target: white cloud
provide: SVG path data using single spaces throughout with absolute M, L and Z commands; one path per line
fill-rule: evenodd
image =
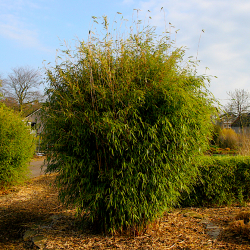
M 27 19 L 29 18 L 22 17 L 22 12 L 28 10 L 33 11 L 32 10 L 40 8 L 39 5 L 28 0 L 8 0 L 8 2 L 4 1 L 5 0 L 0 0 L 0 8 L 4 10 L 0 15 L 0 35 L 6 39 L 13 40 L 23 47 L 32 47 L 42 51 L 48 52 L 50 50 L 40 43 L 39 37 L 39 33 L 35 26 Z
M 232 91 L 236 88 L 243 88 L 250 91 L 250 75 L 249 71 L 250 63 L 250 32 L 249 28 L 250 18 L 249 14 L 250 10 L 250 2 L 243 0 L 236 1 L 232 0 L 188 0 L 171 0 L 167 1 L 163 0 L 152 0 L 148 1 L 140 1 L 140 7 L 142 14 L 150 10 L 150 14 L 152 18 L 151 24 L 164 29 L 165 23 L 169 31 L 169 21 L 174 25 L 176 29 L 180 29 L 177 35 L 177 46 L 188 46 L 187 55 L 196 57 L 201 30 L 204 29 L 205 33 L 201 35 L 198 54 L 198 59 L 201 61 L 198 73 L 203 74 L 206 66 L 210 68 L 209 74 L 218 76 L 218 79 L 212 80 L 210 88 L 216 97 L 226 96 L 226 91 Z M 172 38 L 174 38 L 174 31 L 173 27 L 171 31 L 173 34 Z M 160 11 L 162 6 L 164 10 Z M 165 22 L 164 20 L 164 11 L 165 13 Z
M 13 25 L 0 23 L 0 33 L 6 38 L 7 38 L 19 41 L 20 42 L 24 45 L 28 47 L 31 46 L 35 46 L 39 43 L 36 32 L 26 29 L 22 29 L 18 27 Z
M 134 0 L 123 0 L 123 2 L 122 3 L 126 5 L 129 4 L 133 4 L 134 2 Z
M 37 3 L 42 1 L 43 0 L 39 0 L 35 2 L 31 0 L 7 0 L 9 1 L 4 0 L 0 0 L 0 7 L 1 9 L 6 11 L 15 10 L 22 10 L 26 8 L 39 9 L 42 7 Z

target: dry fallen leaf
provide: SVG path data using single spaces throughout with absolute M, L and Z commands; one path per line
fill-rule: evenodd
M 166 214 L 161 220 L 151 224 L 145 234 L 137 237 L 133 237 L 124 235 L 110 235 L 106 236 L 93 233 L 88 227 L 83 231 L 78 230 L 75 225 L 74 208 L 67 208 L 58 201 L 57 196 L 58 192 L 54 185 L 48 185 L 54 181 L 56 174 L 38 177 L 33 179 L 26 185 L 13 192 L 4 195 L 0 195 L 0 249 L 27 249 L 28 245 L 25 245 L 22 237 L 29 228 L 35 230 L 46 238 L 46 249 L 63 249 L 67 250 L 80 249 L 182 249 L 250 249 L 250 242 L 246 237 L 239 235 L 235 236 L 235 232 L 230 231 L 228 225 L 235 220 L 235 216 L 241 213 L 249 211 L 250 204 L 244 207 L 195 208 L 175 209 L 171 212 Z M 206 224 L 203 222 L 207 220 L 224 229 L 217 240 L 211 239 L 207 234 Z M 187 217 L 183 216 L 186 212 L 202 215 L 197 218 L 189 216 Z

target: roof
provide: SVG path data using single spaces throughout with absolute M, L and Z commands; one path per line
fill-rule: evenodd
M 246 114 L 244 114 L 236 118 L 236 119 L 231 125 L 231 127 L 250 127 L 250 113 Z
M 33 115 L 40 110 L 42 109 L 40 108 L 34 111 L 30 114 L 25 117 L 26 118 L 28 118 Z

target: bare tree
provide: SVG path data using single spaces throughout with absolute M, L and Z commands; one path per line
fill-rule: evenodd
M 38 102 L 42 100 L 42 95 L 38 89 L 41 84 L 42 83 L 41 78 L 39 71 L 28 67 L 19 67 L 13 69 L 6 79 L 3 79 L 3 91 L 5 98 L 15 100 L 18 104 L 18 108 L 20 112 L 22 112 L 25 105 L 30 104 L 34 102 Z
M 0 102 L 3 98 L 3 86 L 2 88 L 3 83 L 3 79 L 1 73 L 0 75 Z
M 250 93 L 243 89 L 234 89 L 236 90 L 227 94 L 230 96 L 230 100 L 228 104 L 225 106 L 225 110 L 227 110 L 227 112 L 232 114 L 236 117 L 240 117 L 244 114 L 246 114 L 249 112 L 250 104 Z

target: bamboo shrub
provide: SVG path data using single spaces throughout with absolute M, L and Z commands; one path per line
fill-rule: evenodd
M 188 189 L 195 180 L 197 168 L 191 165 L 192 159 L 207 149 L 211 127 L 212 102 L 207 91 L 204 76 L 198 76 L 188 67 L 179 67 L 183 61 L 184 49 L 172 49 L 167 36 L 157 38 L 154 28 L 146 27 L 132 31 L 126 38 L 110 34 L 107 18 L 104 16 L 104 29 L 107 34 L 103 37 L 91 34 L 88 41 L 81 41 L 75 51 L 65 50 L 66 58 L 54 68 L 46 70 L 49 87 L 47 91 L 48 98 L 44 108 L 44 130 L 43 141 L 47 150 L 48 172 L 59 172 L 57 180 L 60 191 L 60 199 L 67 204 L 72 204 L 77 207 L 79 217 L 86 213 L 91 221 L 97 223 L 98 227 L 107 232 L 112 232 L 130 229 L 139 231 L 169 208 L 177 204 L 181 192 Z

